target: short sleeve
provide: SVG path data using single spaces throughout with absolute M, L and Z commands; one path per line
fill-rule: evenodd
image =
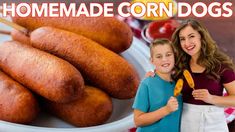
M 221 76 L 221 80 L 223 84 L 228 83 L 229 83 L 235 80 L 235 72 L 231 69 L 228 69 L 224 70 Z
M 148 113 L 149 105 L 149 97 L 148 90 L 148 86 L 142 81 L 139 86 L 136 94 L 134 102 L 132 107 L 133 109 L 137 109 L 141 111 L 146 113 L 147 111 Z

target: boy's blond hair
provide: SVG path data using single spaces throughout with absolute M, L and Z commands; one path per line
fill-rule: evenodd
M 163 38 L 158 38 L 160 39 L 155 39 L 150 45 L 150 54 L 152 58 L 153 54 L 153 50 L 152 50 L 155 46 L 159 45 L 163 45 L 168 44 L 170 45 L 174 53 L 174 51 L 173 46 L 171 41 L 169 39 Z

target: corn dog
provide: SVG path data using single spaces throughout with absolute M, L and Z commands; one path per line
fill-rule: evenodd
M 97 88 L 89 86 L 85 86 L 85 92 L 83 98 L 67 103 L 57 103 L 49 101 L 46 101 L 42 104 L 44 104 L 45 109 L 54 115 L 76 126 L 82 127 L 86 127 L 91 126 L 103 124 L 104 122 L 108 120 L 112 113 L 113 107 L 111 99 L 106 93 Z
M 183 86 L 183 79 L 178 79 L 176 85 L 174 89 L 174 95 L 175 97 L 179 95 L 181 93 Z
M 31 92 L 24 87 L 20 84 L 12 79 L 4 73 L 1 70 L 0 73 L 0 120 L 8 121 L 10 122 L 27 124 L 31 122 L 35 119 L 38 114 L 39 110 L 38 102 L 37 101 Z
M 194 89 L 195 86 L 194 81 L 189 71 L 188 70 L 184 70 L 183 73 L 184 76 L 189 86 Z
M 103 46 L 117 53 L 118 53 L 122 52 L 130 47 L 133 37 L 132 31 L 131 30 L 129 26 L 125 23 L 113 17 L 107 18 L 109 17 L 94 17 L 90 18 L 85 16 L 75 17 L 77 18 L 69 17 L 62 17 L 58 18 L 48 17 L 20 17 L 14 16 L 16 17 L 12 17 L 13 22 L 14 22 L 26 28 L 30 31 L 32 31 L 40 27 L 45 26 L 49 26 L 62 29 L 65 30 L 84 36 L 93 40 L 97 42 Z
M 134 97 L 139 83 L 139 78 L 137 73 L 133 67 L 124 59 L 117 54 L 105 48 L 93 41 L 80 35 L 70 32 L 63 30 L 50 27 L 42 27 L 33 31 L 30 36 L 31 44 L 34 47 L 53 54 L 57 56 L 66 60 L 72 64 L 81 72 L 83 76 L 88 82 L 97 87 L 102 89 L 110 95 L 110 96 L 121 99 L 125 99 Z
M 0 68 L 6 73 L 14 79 L 33 91 L 46 98 L 52 101 L 59 102 L 68 102 L 72 100 L 76 99 L 81 96 L 83 92 L 84 82 L 82 77 L 79 71 L 69 63 L 57 57 L 45 52 L 39 50 L 30 46 L 14 41 L 8 41 L 0 44 Z

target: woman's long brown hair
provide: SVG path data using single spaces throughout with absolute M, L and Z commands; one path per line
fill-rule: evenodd
M 213 78 L 214 79 L 220 79 L 220 78 L 219 74 L 224 71 L 220 71 L 222 66 L 225 66 L 234 70 L 235 70 L 235 68 L 231 58 L 219 50 L 217 45 L 215 41 L 213 40 L 211 36 L 207 30 L 202 24 L 197 21 L 192 19 L 189 19 L 185 21 L 177 28 L 172 37 L 172 41 L 173 45 L 176 50 L 176 61 L 175 74 L 174 78 L 177 78 L 181 77 L 184 69 L 189 69 L 189 62 L 191 58 L 191 56 L 184 52 L 181 46 L 179 36 L 180 31 L 186 27 L 187 26 L 191 26 L 194 30 L 198 31 L 201 36 L 201 48 L 199 57 L 197 61 L 197 63 L 201 66 L 205 67 L 205 72 L 208 76 Z

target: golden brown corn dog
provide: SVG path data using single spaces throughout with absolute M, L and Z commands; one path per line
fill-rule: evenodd
M 26 28 L 31 31 L 43 26 L 49 26 L 73 32 L 77 34 L 82 35 L 93 40 L 97 42 L 103 46 L 117 53 L 119 53 L 129 48 L 131 44 L 133 36 L 132 32 L 128 25 L 124 22 L 120 21 L 114 17 L 91 17 L 81 16 L 76 18 L 70 17 L 59 17 L 55 18 L 51 17 L 14 17 L 12 18 L 13 22 L 14 22 Z
M 174 89 L 174 95 L 175 97 L 179 95 L 181 93 L 183 86 L 183 79 L 178 79 L 176 83 L 176 85 Z
M 183 73 L 184 76 L 189 86 L 194 89 L 195 86 L 194 81 L 189 71 L 188 70 L 184 70 Z
M 59 102 L 68 102 L 77 98 L 82 94 L 84 85 L 83 79 L 80 73 L 77 69 L 67 62 L 57 57 L 24 44 L 14 41 L 4 42 L 4 43 L 0 44 L 0 67 L 3 71 L 22 84 L 42 96 L 52 101 Z
M 106 93 L 96 88 L 89 86 L 85 86 L 85 93 L 83 97 L 83 98 L 67 103 L 56 103 L 49 101 L 45 101 L 44 103 L 45 109 L 46 109 L 51 113 L 68 122 L 76 126 L 82 127 L 86 127 L 91 126 L 103 124 L 104 122 L 108 120 L 111 115 L 113 107 L 111 99 Z
M 39 107 L 37 102 L 35 98 L 31 92 L 25 88 L 20 84 L 9 77 L 4 73 L 1 70 L 0 72 L 0 120 L 2 120 L 17 123 L 21 123 L 26 124 L 32 122 L 36 117 L 39 111 Z
M 106 92 L 113 97 L 121 99 L 125 99 L 134 97 L 139 83 L 139 78 L 137 73 L 133 67 L 128 62 L 118 55 L 111 51 L 101 46 L 95 42 L 89 39 L 71 32 L 49 27 L 42 27 L 33 31 L 30 36 L 31 44 L 34 47 L 48 52 L 53 54 L 66 60 L 75 66 L 82 74 L 84 78 L 90 82 L 95 86 L 102 89 Z

